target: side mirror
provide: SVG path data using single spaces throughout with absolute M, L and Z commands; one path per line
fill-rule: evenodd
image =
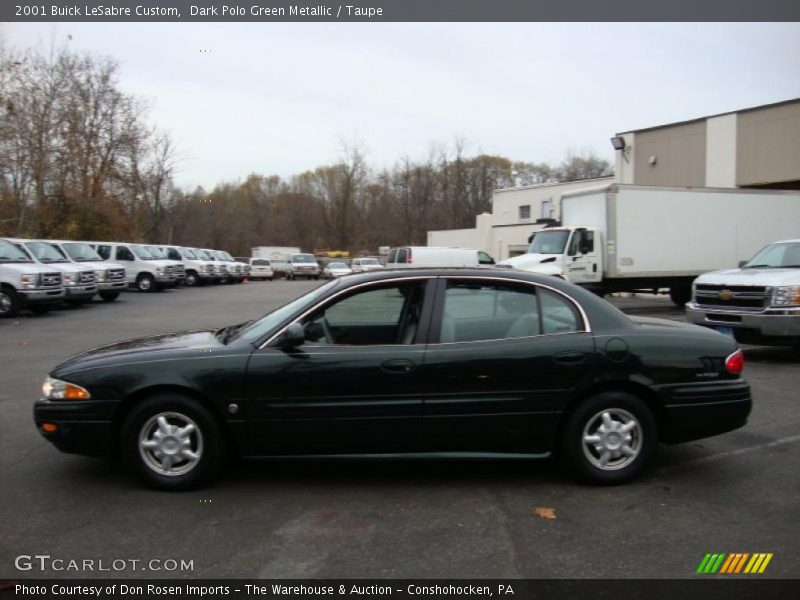
M 744 260 L 742 260 L 738 262 L 738 268 L 742 268 L 743 266 L 747 264 L 748 261 Z
M 589 250 L 588 244 L 582 243 L 579 247 L 579 252 L 582 254 L 588 254 Z
M 302 326 L 298 323 L 292 323 L 285 330 L 278 340 L 278 346 L 292 348 L 302 345 L 305 341 L 305 332 Z

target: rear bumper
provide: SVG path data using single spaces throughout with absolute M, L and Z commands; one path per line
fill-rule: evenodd
M 103 401 L 52 401 L 44 399 L 39 399 L 35 402 L 33 411 L 35 424 L 41 435 L 63 452 L 100 457 L 116 455 L 116 444 L 114 440 L 113 415 L 115 407 L 114 403 Z M 42 430 L 43 423 L 50 423 L 56 425 L 56 432 L 49 433 Z
M 677 385 L 662 389 L 661 393 L 664 409 L 659 440 L 665 443 L 676 443 L 713 436 L 739 428 L 745 425 L 752 408 L 750 386 L 744 380 L 739 379 L 732 381 Z

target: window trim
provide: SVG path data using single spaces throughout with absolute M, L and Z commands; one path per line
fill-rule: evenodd
M 429 349 L 458 344 L 472 344 L 490 342 L 500 342 L 557 336 L 592 333 L 591 324 L 585 311 L 581 305 L 564 292 L 546 284 L 520 280 L 513 280 L 488 276 L 447 275 L 439 277 L 439 283 L 435 298 L 434 317 L 429 325 L 428 338 Z M 548 290 L 566 299 L 575 309 L 583 322 L 583 329 L 577 331 L 554 333 L 542 333 L 532 336 L 524 336 L 509 338 L 497 338 L 481 340 L 471 340 L 452 342 L 438 342 L 441 331 L 441 327 L 447 284 L 449 280 L 466 281 L 488 281 L 506 285 L 513 284 L 527 285 Z M 434 332 L 439 333 L 434 342 L 431 338 Z
M 271 344 L 292 324 L 300 321 L 318 309 L 334 300 L 340 296 L 361 288 L 371 286 L 380 287 L 382 283 L 388 285 L 410 281 L 419 281 L 423 280 L 427 282 L 423 307 L 420 317 L 420 326 L 417 333 L 417 341 L 411 344 L 369 344 L 356 346 L 329 344 L 324 346 L 331 348 L 355 348 L 384 347 L 388 346 L 406 348 L 429 343 L 428 339 L 430 331 L 431 320 L 430 316 L 432 301 L 434 297 L 436 277 L 426 276 L 416 276 L 393 279 L 389 279 L 366 282 L 345 288 L 331 295 L 324 298 L 297 316 L 293 317 L 262 343 L 256 346 L 258 351 L 268 347 L 275 347 Z

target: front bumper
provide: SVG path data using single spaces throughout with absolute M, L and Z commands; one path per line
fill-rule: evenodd
M 705 307 L 694 302 L 689 302 L 686 306 L 686 317 L 689 322 L 708 327 L 729 327 L 735 330 L 740 329 L 751 330 L 765 337 L 800 337 L 800 308 L 769 308 L 762 311 L 728 310 L 721 310 L 710 307 Z
M 660 425 L 660 441 L 667 443 L 678 443 L 713 436 L 739 428 L 745 425 L 752 408 L 752 398 L 749 384 L 740 378 L 735 380 L 678 384 L 665 387 L 660 392 L 664 408 Z
M 102 457 L 116 455 L 117 445 L 114 439 L 113 415 L 115 408 L 115 403 L 104 401 L 89 400 L 77 401 L 53 401 L 41 398 L 34 403 L 33 413 L 36 426 L 41 435 L 63 452 Z M 56 425 L 56 431 L 49 433 L 42 430 L 43 423 L 50 423 Z
M 91 285 L 81 285 L 66 287 L 65 290 L 67 299 L 79 299 L 90 298 L 97 293 L 97 286 L 93 284 Z
M 127 287 L 128 284 L 124 281 L 115 281 L 111 282 L 98 282 L 97 287 L 99 291 L 124 291 Z
M 65 292 L 63 288 L 58 288 L 56 289 L 42 289 L 20 290 L 17 291 L 18 295 L 23 301 L 25 304 L 42 303 L 56 303 L 61 301 L 65 296 Z

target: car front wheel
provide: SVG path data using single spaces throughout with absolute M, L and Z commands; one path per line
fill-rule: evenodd
M 657 444 L 657 425 L 651 411 L 641 399 L 628 393 L 616 392 L 605 392 L 597 395 L 579 404 L 567 418 L 561 441 L 561 451 L 577 478 L 589 483 L 605 485 L 621 484 L 631 480 L 641 473 L 653 460 Z
M 159 395 L 151 398 L 134 407 L 124 422 L 121 435 L 122 455 L 126 462 L 149 487 L 165 490 L 183 490 L 195 488 L 210 480 L 216 475 L 224 462 L 226 445 L 221 428 L 210 412 L 196 401 L 178 395 Z

